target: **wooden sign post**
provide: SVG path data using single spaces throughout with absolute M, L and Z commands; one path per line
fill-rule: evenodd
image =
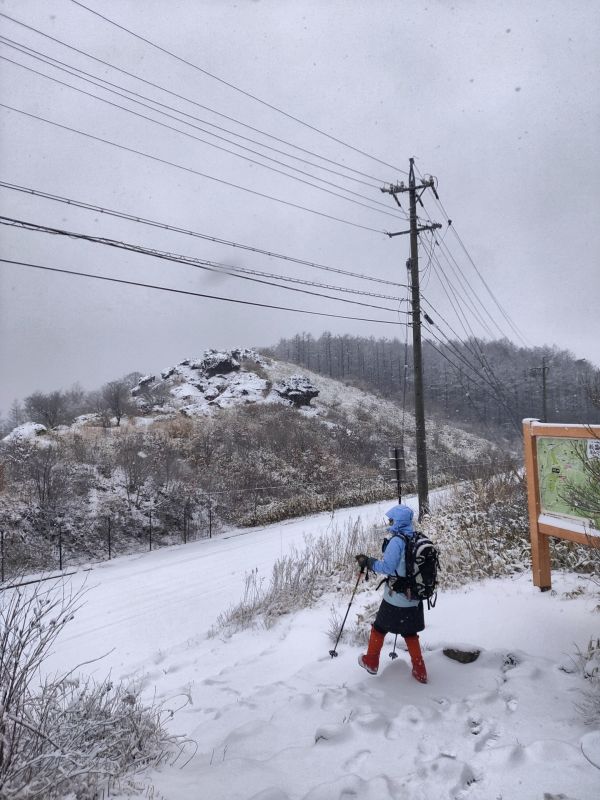
M 590 518 L 590 512 L 580 505 L 574 505 L 569 496 L 571 490 L 588 486 L 600 477 L 600 468 L 595 468 L 595 459 L 600 464 L 600 426 L 574 425 L 563 425 L 555 423 L 542 423 L 534 419 L 524 419 L 523 424 L 525 463 L 527 485 L 530 533 L 532 556 L 533 583 L 543 591 L 551 589 L 551 577 L 549 537 L 554 536 L 594 547 L 600 547 L 600 520 Z

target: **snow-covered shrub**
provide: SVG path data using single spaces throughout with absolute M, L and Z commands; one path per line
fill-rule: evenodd
M 279 616 L 292 611 L 310 606 L 326 592 L 336 588 L 344 592 L 348 583 L 356 578 L 356 564 L 354 554 L 373 550 L 375 541 L 380 542 L 380 531 L 364 527 L 358 519 L 341 531 L 337 526 L 331 532 L 314 539 L 308 539 L 303 550 L 295 550 L 275 562 L 268 586 L 259 576 L 257 571 L 253 571 L 246 576 L 245 594 L 242 600 L 219 616 L 213 629 L 213 636 L 221 630 L 235 632 L 254 625 L 258 618 L 267 627 L 273 624 Z
M 56 677 L 41 678 L 44 661 L 60 633 L 72 618 L 83 600 L 83 592 L 71 593 L 65 583 L 57 583 L 49 589 L 37 586 L 8 590 L 0 607 L 0 797 L 10 800 L 52 800 L 68 796 L 82 800 L 92 800 L 107 781 L 127 774 L 146 765 L 159 763 L 173 751 L 177 739 L 165 731 L 165 714 L 159 706 L 142 704 L 137 688 L 114 685 L 108 680 L 99 683 L 75 677 L 75 670 Z
M 584 651 L 578 649 L 576 655 L 573 659 L 575 670 L 583 676 L 587 684 L 586 688 L 582 690 L 582 699 L 576 706 L 582 715 L 585 723 L 596 726 L 600 725 L 600 638 L 592 638 Z

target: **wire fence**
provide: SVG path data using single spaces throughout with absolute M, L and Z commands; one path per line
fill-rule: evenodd
M 0 589 L 38 575 L 40 581 L 50 573 L 55 574 L 120 557 L 211 538 L 233 528 L 248 528 L 271 524 L 314 513 L 333 512 L 338 508 L 358 506 L 373 502 L 404 498 L 415 491 L 415 477 L 411 468 L 407 470 L 396 449 L 390 452 L 390 467 L 385 473 L 346 483 L 332 482 L 330 489 L 324 491 L 322 482 L 256 486 L 249 488 L 225 488 L 201 493 L 200 497 L 185 496 L 178 502 L 158 503 L 142 508 L 130 507 L 127 513 L 107 513 L 77 521 L 67 513 L 55 514 L 49 519 L 40 515 L 25 526 L 23 522 L 0 518 Z M 442 468 L 429 474 L 430 487 L 448 484 L 458 477 L 456 471 Z M 472 464 L 468 469 L 477 471 L 478 467 Z
M 50 572 L 54 574 L 119 557 L 212 538 L 232 528 L 261 526 L 312 513 L 318 513 L 394 497 L 395 486 L 380 479 L 344 485 L 331 492 L 317 492 L 318 484 L 301 484 L 218 490 L 193 501 L 186 497 L 179 504 L 141 509 L 131 508 L 128 514 L 109 513 L 87 520 L 83 528 L 63 514 L 57 519 L 40 517 L 25 528 L 22 521 L 12 522 L 0 519 L 0 589 L 37 574 L 40 581 Z

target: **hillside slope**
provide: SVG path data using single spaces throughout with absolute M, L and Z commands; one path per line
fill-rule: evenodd
M 7 569 L 44 568 L 206 537 L 233 525 L 253 525 L 398 496 L 389 456 L 390 447 L 404 443 L 405 459 L 404 494 L 412 489 L 415 471 L 414 418 L 393 403 L 329 378 L 303 371 L 289 364 L 260 357 L 254 350 L 208 351 L 199 359 L 187 359 L 155 376 L 144 376 L 133 389 L 128 413 L 120 420 L 98 413 L 81 415 L 72 425 L 48 429 L 35 421 L 16 428 L 0 444 L 0 459 L 5 489 L 0 510 L 0 520 L 6 535 Z M 427 426 L 430 486 L 442 485 L 489 464 L 499 465 L 495 444 L 450 426 L 432 422 Z

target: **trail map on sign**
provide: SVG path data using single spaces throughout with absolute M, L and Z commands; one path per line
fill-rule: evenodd
M 586 471 L 585 466 L 589 459 L 600 458 L 600 449 L 595 446 L 599 444 L 596 440 L 538 437 L 537 442 L 538 468 L 541 512 L 571 517 L 589 519 L 589 514 L 569 502 L 569 487 L 580 487 L 589 484 L 589 475 Z

